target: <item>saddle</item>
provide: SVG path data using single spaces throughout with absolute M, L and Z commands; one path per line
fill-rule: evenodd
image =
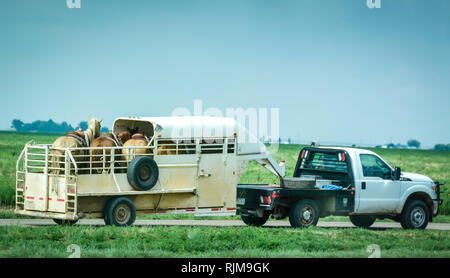
M 84 132 L 74 131 L 73 132 L 69 132 L 65 135 L 72 138 L 76 140 L 81 146 L 82 147 L 88 147 L 87 143 L 85 139 Z
M 137 139 L 144 140 L 148 141 L 146 136 L 144 134 L 138 133 L 136 133 L 132 135 L 132 139 Z

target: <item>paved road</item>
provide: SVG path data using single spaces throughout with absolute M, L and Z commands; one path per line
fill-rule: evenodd
M 219 227 L 234 226 L 246 226 L 241 220 L 136 220 L 134 226 L 215 226 Z M 0 226 L 16 225 L 27 226 L 41 226 L 56 225 L 51 219 L 0 219 Z M 319 221 L 318 226 L 328 228 L 351 228 L 355 227 L 349 222 L 337 222 Z M 377 222 L 370 228 L 377 229 L 384 229 L 401 228 L 400 224 L 391 222 Z M 101 219 L 84 219 L 79 221 L 77 225 L 92 225 L 99 226 L 104 225 L 104 221 Z M 430 223 L 427 228 L 430 230 L 450 230 L 450 223 Z M 287 221 L 268 221 L 263 227 L 290 227 L 289 222 Z

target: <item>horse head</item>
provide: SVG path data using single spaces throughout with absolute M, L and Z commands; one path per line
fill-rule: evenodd
M 124 143 L 130 139 L 131 139 L 131 133 L 128 129 L 127 131 L 120 132 L 117 136 L 121 141 L 123 143 Z
M 93 131 L 94 135 L 94 137 L 98 137 L 100 134 L 101 127 L 100 123 L 104 120 L 102 119 L 98 120 L 100 119 L 92 118 L 90 115 L 89 118 L 88 129 Z

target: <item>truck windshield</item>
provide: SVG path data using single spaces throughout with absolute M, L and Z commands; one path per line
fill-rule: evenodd
M 300 166 L 301 169 L 318 170 L 330 171 L 343 172 L 347 172 L 347 164 L 342 158 L 342 153 L 315 152 L 311 152 L 306 158 L 304 158 Z

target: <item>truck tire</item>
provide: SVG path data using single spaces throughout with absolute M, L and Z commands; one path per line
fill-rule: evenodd
M 319 217 L 319 209 L 317 205 L 314 200 L 308 199 L 302 199 L 295 204 L 289 211 L 289 221 L 292 227 L 296 227 L 305 228 L 316 225 L 318 221 Z
M 77 223 L 79 221 L 77 220 L 73 220 L 57 219 L 53 219 L 54 222 L 59 225 L 64 226 L 71 226 Z
M 401 226 L 405 229 L 425 229 L 428 224 L 429 220 L 430 213 L 428 208 L 425 203 L 419 200 L 412 200 L 407 202 L 401 215 Z
M 159 171 L 158 167 L 156 163 L 152 158 L 143 156 L 144 157 L 138 157 L 132 160 L 128 167 L 127 172 L 127 177 L 128 181 L 132 187 L 136 190 L 140 191 L 144 191 L 149 190 L 154 187 L 158 180 L 159 176 Z
M 350 219 L 351 223 L 357 227 L 365 228 L 369 228 L 376 220 L 376 218 L 375 216 L 365 215 L 350 215 Z
M 264 217 L 260 217 L 249 215 L 247 216 L 241 215 L 243 222 L 249 226 L 254 226 L 259 227 L 263 225 L 267 222 L 269 215 L 267 214 L 268 215 L 264 215 Z
M 110 199 L 107 203 L 104 210 L 104 220 L 106 225 L 113 225 L 121 227 L 128 226 L 132 225 L 136 218 L 136 209 L 133 203 L 129 198 L 125 197 L 115 197 L 117 198 Z

